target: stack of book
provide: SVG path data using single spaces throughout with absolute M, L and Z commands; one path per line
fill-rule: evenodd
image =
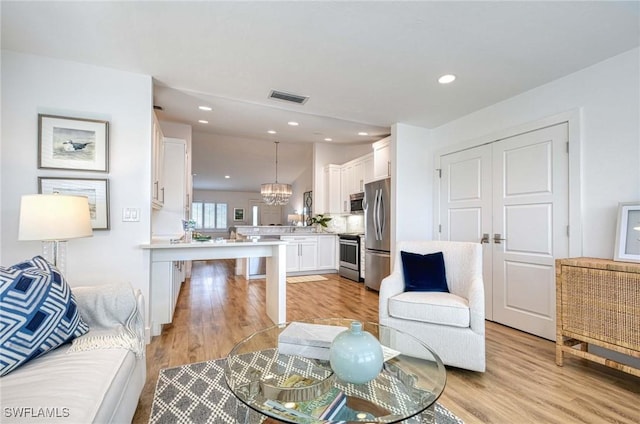
M 348 329 L 346 327 L 296 322 L 292 322 L 280 334 L 278 340 L 278 348 L 280 353 L 284 354 L 297 355 L 309 358 L 324 360 L 329 360 L 329 349 L 334 338 L 340 333 Z
M 325 420 L 332 420 L 338 415 L 346 404 L 346 396 L 340 389 L 333 387 L 323 395 L 313 400 L 301 402 L 290 402 L 282 403 L 278 401 L 269 399 L 265 401 L 264 405 L 276 415 L 287 417 L 295 417 L 296 421 L 310 424 Z

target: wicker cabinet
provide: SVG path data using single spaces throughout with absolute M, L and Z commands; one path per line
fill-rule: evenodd
M 589 258 L 556 259 L 557 321 L 556 346 L 556 363 L 561 366 L 566 353 L 590 360 L 640 377 L 640 369 L 605 358 L 588 351 L 589 344 L 601 347 L 640 359 L 640 264 L 616 262 L 610 260 Z

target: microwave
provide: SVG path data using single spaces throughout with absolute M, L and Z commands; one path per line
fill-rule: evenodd
M 363 204 L 364 198 L 364 194 L 362 191 L 361 193 L 357 193 L 353 194 L 350 195 L 350 213 L 355 214 L 365 213 L 364 212 Z

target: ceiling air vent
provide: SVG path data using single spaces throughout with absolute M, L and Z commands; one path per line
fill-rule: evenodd
M 304 104 L 308 100 L 309 96 L 303 96 L 284 92 L 275 90 L 271 90 L 270 95 L 269 93 L 269 98 L 283 101 L 292 102 L 298 104 Z

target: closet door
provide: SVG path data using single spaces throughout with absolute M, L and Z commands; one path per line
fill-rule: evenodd
M 493 317 L 496 321 L 551 340 L 555 340 L 555 258 L 568 257 L 568 155 L 567 151 L 568 131 L 566 123 L 519 135 L 493 143 L 493 221 L 492 232 L 493 254 Z
M 554 259 L 568 256 L 568 155 L 566 150 L 568 131 L 566 124 L 559 124 L 447 155 L 441 157 L 440 217 L 441 223 L 440 238 L 444 240 L 483 242 L 483 276 L 485 288 L 485 318 L 552 340 L 555 339 L 555 284 Z
M 483 278 L 485 289 L 485 318 L 493 321 L 492 252 L 492 246 L 488 242 L 492 224 L 492 172 L 491 168 L 492 150 L 490 144 L 477 147 L 441 157 L 441 184 L 440 215 L 441 219 L 440 230 L 442 240 L 459 241 L 482 242 L 483 249 Z M 483 241 L 483 234 L 487 235 Z

